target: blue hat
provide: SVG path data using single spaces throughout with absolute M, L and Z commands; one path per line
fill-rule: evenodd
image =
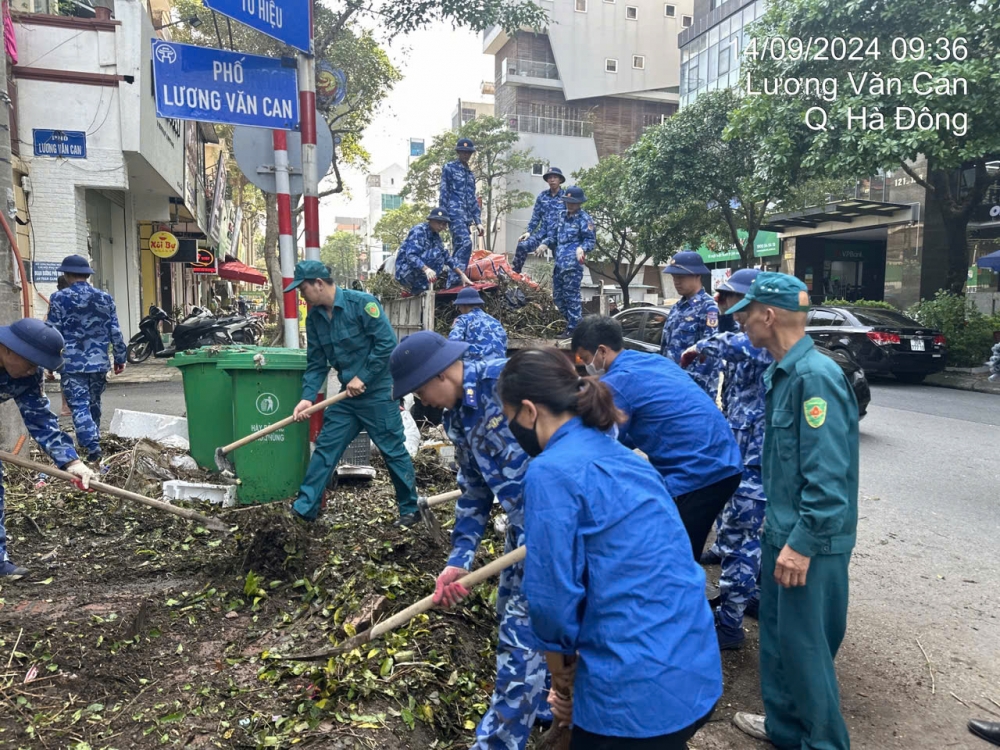
M 455 362 L 462 358 L 468 348 L 468 344 L 450 340 L 432 331 L 418 331 L 402 340 L 391 353 L 389 366 L 393 380 L 392 399 L 398 399 L 420 388 Z
M 457 142 L 455 150 L 459 152 L 467 152 L 471 153 L 476 151 L 476 147 L 472 140 L 465 138 L 460 138 Z
M 666 267 L 663 272 L 668 274 L 677 275 L 708 275 L 710 272 L 699 253 L 692 251 L 684 251 L 676 254 L 670 258 Z
M 559 168 L 555 167 L 551 167 L 542 176 L 543 180 L 547 180 L 549 177 L 554 175 L 560 177 L 561 183 L 565 183 L 566 179 L 562 172 Z
M 562 198 L 563 202 L 581 204 L 587 200 L 582 188 L 575 186 L 571 186 L 565 190 L 565 194 Z
M 786 274 L 773 272 L 759 272 L 743 299 L 728 310 L 730 314 L 744 309 L 755 301 L 770 306 L 797 312 L 804 312 L 809 310 L 809 296 L 807 287 L 800 279 Z
M 484 305 L 484 302 L 476 289 L 472 287 L 464 287 L 458 294 L 454 303 L 456 305 Z
M 64 339 L 57 329 L 46 322 L 32 318 L 24 318 L 6 326 L 0 327 L 0 343 L 27 360 L 45 369 L 53 371 L 58 370 L 63 364 L 62 352 L 64 345 Z
M 284 292 L 289 292 L 296 289 L 306 280 L 325 279 L 332 280 L 331 272 L 328 267 L 321 262 L 316 260 L 303 260 L 296 264 L 293 282 L 284 288 Z
M 75 275 L 92 275 L 94 272 L 87 259 L 80 255 L 71 255 L 64 258 L 61 264 L 57 270 L 60 273 L 67 273 Z
M 446 211 L 441 207 L 431 209 L 431 210 L 426 218 L 428 220 L 435 220 L 450 223 L 450 218 Z
M 735 272 L 727 279 L 716 287 L 717 291 L 722 291 L 744 295 L 748 292 L 751 285 L 761 271 L 754 269 L 740 269 Z

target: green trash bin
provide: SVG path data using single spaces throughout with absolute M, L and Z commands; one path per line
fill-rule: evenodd
M 213 471 L 217 469 L 214 458 L 215 450 L 234 441 L 231 377 L 217 366 L 220 357 L 228 350 L 207 347 L 202 349 L 180 352 L 168 361 L 169 366 L 177 367 L 182 373 L 191 455 L 202 469 Z
M 239 439 L 291 415 L 301 396 L 302 375 L 306 367 L 306 350 L 255 347 L 224 352 L 216 360 L 218 369 L 231 380 L 232 396 L 232 426 L 234 439 Z M 303 479 L 310 459 L 309 425 L 308 421 L 292 424 L 232 452 L 229 457 L 241 482 L 236 491 L 239 502 L 246 505 L 271 502 L 295 496 Z

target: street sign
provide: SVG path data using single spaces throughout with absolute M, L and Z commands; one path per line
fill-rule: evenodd
M 43 157 L 78 159 L 86 159 L 87 155 L 86 140 L 86 133 L 82 131 L 70 131 L 46 129 L 33 129 L 34 156 Z
M 299 126 L 297 80 L 294 62 L 189 45 L 153 39 L 152 52 L 156 89 L 156 110 L 159 117 L 238 125 L 281 130 L 292 130 Z
M 61 262 L 32 261 L 32 274 L 31 283 L 56 283 L 60 274 L 58 270 L 61 265 Z
M 223 14 L 303 52 L 311 52 L 310 21 L 311 17 L 310 0 L 234 0 L 205 0 L 204 6 Z
M 180 246 L 178 240 L 172 233 L 165 231 L 159 231 L 152 234 L 149 240 L 149 248 L 152 254 L 160 258 L 165 259 L 170 258 L 177 254 Z
M 250 182 L 266 193 L 273 194 L 277 193 L 274 169 L 274 152 L 272 134 L 256 128 L 236 127 L 233 134 L 233 152 L 240 170 Z M 303 195 L 303 182 L 301 152 L 301 133 L 290 131 L 287 135 L 287 149 L 290 174 L 290 195 Z M 317 173 L 321 179 L 329 170 L 333 158 L 334 140 L 325 119 L 317 111 Z

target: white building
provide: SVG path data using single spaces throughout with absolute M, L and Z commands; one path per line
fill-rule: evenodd
M 397 248 L 384 245 L 372 235 L 374 228 L 385 212 L 400 207 L 403 202 L 400 192 L 405 185 L 406 169 L 397 163 L 393 164 L 378 173 L 369 174 L 366 179 L 366 194 L 368 206 L 368 213 L 365 229 L 365 244 L 369 254 L 370 262 L 369 269 L 373 274 Z

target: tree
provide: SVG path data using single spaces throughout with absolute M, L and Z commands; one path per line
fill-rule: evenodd
M 754 260 L 754 243 L 767 211 L 775 203 L 793 194 L 793 186 L 811 176 L 793 162 L 776 163 L 761 146 L 761 138 L 736 131 L 727 132 L 730 114 L 741 103 L 740 95 L 728 88 L 705 94 L 660 125 L 648 129 L 629 153 L 633 167 L 632 198 L 637 205 L 639 218 L 646 222 L 655 222 L 659 216 L 680 212 L 692 226 L 700 224 L 703 234 L 725 240 L 721 244 L 733 244 L 739 253 L 742 267 L 751 266 Z
M 410 165 L 402 196 L 411 196 L 418 202 L 434 206 L 438 205 L 441 168 L 456 158 L 454 147 L 459 137 L 470 138 L 477 146 L 470 164 L 476 178 L 477 194 L 481 199 L 481 210 L 487 250 L 494 253 L 501 219 L 514 210 L 531 206 L 535 197 L 529 192 L 508 187 L 510 176 L 530 171 L 533 161 L 528 150 L 519 150 L 515 148 L 520 139 L 518 133 L 508 129 L 502 119 L 494 117 L 482 117 L 469 121 L 457 131 L 447 131 L 436 136 L 426 153 Z
M 973 212 L 1000 176 L 987 165 L 1000 151 L 1000 118 L 996 118 L 996 103 L 1000 98 L 1000 78 L 995 73 L 1000 46 L 1000 7 L 995 0 L 952 0 L 944 5 L 926 0 L 847 0 L 774 0 L 753 33 L 760 46 L 766 38 L 862 39 L 861 49 L 845 56 L 837 54 L 771 55 L 752 43 L 744 52 L 743 84 L 751 91 L 773 90 L 773 81 L 820 81 L 793 97 L 781 93 L 748 96 L 733 117 L 732 131 L 753 133 L 777 162 L 801 162 L 831 176 L 864 177 L 883 169 L 900 169 L 927 191 L 928 209 L 940 216 L 947 239 L 947 268 L 944 287 L 954 293 L 963 294 L 969 262 L 967 227 Z M 918 166 L 926 158 L 926 170 Z
M 349 286 L 351 281 L 358 279 L 359 275 L 359 263 L 364 241 L 362 236 L 352 232 L 338 230 L 328 237 L 320 250 L 320 260 L 331 269 L 336 283 L 343 287 Z
M 372 231 L 372 236 L 388 247 L 391 253 L 397 250 L 404 240 L 412 227 L 424 221 L 430 210 L 427 205 L 404 203 L 400 207 L 386 212 L 376 224 Z

